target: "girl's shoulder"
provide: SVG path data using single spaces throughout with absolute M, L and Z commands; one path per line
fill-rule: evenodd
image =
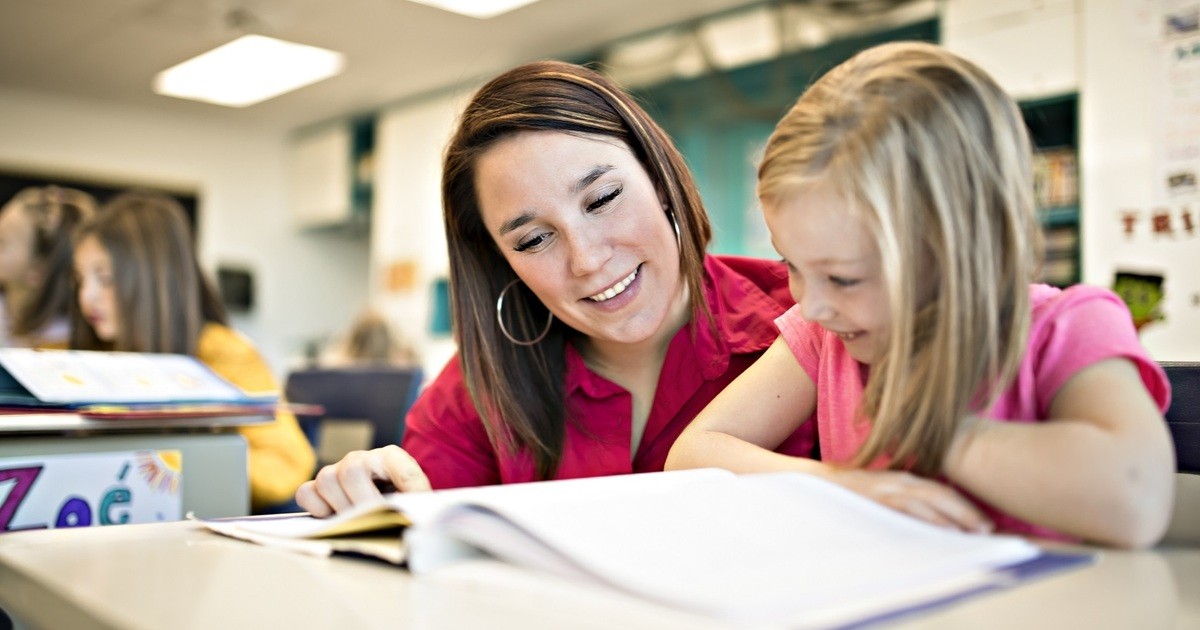
M 260 356 L 252 341 L 241 333 L 225 325 L 209 322 L 203 326 L 197 345 L 196 355 L 201 361 L 210 364 L 232 362 L 242 362 L 253 359 L 258 360 Z
M 1169 390 L 1162 370 L 1142 345 L 1129 310 L 1123 301 L 1111 290 L 1099 286 L 1077 285 L 1063 289 L 1034 284 L 1031 288 L 1031 320 L 1027 354 L 1021 369 L 1032 377 L 1038 388 L 1038 408 L 1042 418 L 1054 394 L 1077 372 L 1103 360 L 1118 358 L 1129 360 L 1137 367 L 1143 382 L 1160 407 L 1165 408 Z
M 1117 294 L 1107 288 L 1081 284 L 1063 288 L 1042 284 L 1032 284 L 1030 288 L 1031 330 L 1036 330 L 1053 324 L 1065 318 L 1070 319 L 1083 316 L 1089 317 L 1101 314 L 1107 315 L 1122 323 L 1127 317 L 1132 327 L 1132 319 L 1125 304 Z

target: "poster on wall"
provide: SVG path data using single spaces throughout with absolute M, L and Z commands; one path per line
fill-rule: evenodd
M 1162 15 L 1163 36 L 1158 55 L 1158 82 L 1154 98 L 1155 121 L 1154 184 L 1151 197 L 1146 203 L 1122 208 L 1120 219 L 1126 241 L 1177 241 L 1195 239 L 1200 221 L 1200 188 L 1197 184 L 1200 177 L 1200 2 L 1190 4 L 1189 10 Z
M 1162 199 L 1169 203 L 1194 197 L 1197 192 L 1197 177 L 1200 172 L 1200 2 L 1179 3 L 1172 9 L 1165 12 L 1162 17 L 1163 39 L 1160 55 L 1159 119 L 1161 128 L 1158 134 L 1161 146 L 1158 156 L 1158 183 Z
M 1130 0 L 1136 19 L 1122 20 L 1106 13 L 1097 5 L 1088 6 L 1090 41 L 1103 43 L 1086 48 L 1091 70 L 1088 92 L 1093 123 L 1090 129 L 1091 162 L 1086 173 L 1088 204 L 1110 204 L 1116 214 L 1113 221 L 1093 221 L 1089 232 L 1091 281 L 1110 283 L 1128 305 L 1143 344 L 1157 360 L 1197 360 L 1196 330 L 1200 322 L 1200 285 L 1195 271 L 1200 263 L 1200 51 L 1200 0 Z M 1098 268 L 1112 275 L 1104 279 L 1093 271 Z
M 174 521 L 182 518 L 181 486 L 182 480 L 182 453 L 177 450 L 159 450 L 55 455 L 32 457 L 0 458 L 0 533 L 33 529 Z

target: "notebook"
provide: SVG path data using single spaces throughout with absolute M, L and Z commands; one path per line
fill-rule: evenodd
M 817 477 L 794 472 L 736 476 L 724 470 L 703 469 L 394 495 L 325 520 L 302 516 L 200 522 L 217 533 L 307 553 L 360 552 L 407 564 L 414 573 L 432 572 L 455 562 L 485 554 L 533 570 L 600 585 L 669 606 L 738 623 L 779 623 L 791 626 L 836 627 L 878 619 L 1011 584 L 1045 572 L 1087 563 L 1087 555 L 1050 555 L 1022 538 L 966 534 L 933 526 L 891 510 Z

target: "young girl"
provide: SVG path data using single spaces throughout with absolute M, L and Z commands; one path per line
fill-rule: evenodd
M 1040 234 L 1032 199 L 1030 148 L 1017 107 L 978 67 L 931 44 L 905 43 L 880 46 L 858 54 L 815 83 L 775 128 L 759 171 L 759 193 L 775 246 L 786 260 L 797 305 L 777 320 L 782 337 L 702 413 L 671 449 L 667 468 L 715 465 L 741 471 L 796 469 L 815 472 L 898 510 L 929 521 L 976 531 L 990 530 L 1145 547 L 1160 539 L 1169 518 L 1173 489 L 1173 450 L 1161 412 L 1170 398 L 1165 376 L 1139 344 L 1127 309 L 1111 292 L 1093 287 L 1056 288 L 1028 284 L 1041 262 Z M 779 439 L 807 422 L 816 422 L 822 463 L 771 453 Z
M 71 347 L 77 349 L 192 354 L 230 382 L 250 392 L 278 389 L 270 370 L 250 342 L 227 326 L 224 307 L 199 270 L 182 208 L 169 197 L 148 193 L 133 192 L 122 194 L 103 206 L 94 218 L 80 227 L 75 236 L 74 268 L 78 284 L 78 309 L 73 311 Z M 293 414 L 280 411 L 272 424 L 241 427 L 240 432 L 248 442 L 250 491 L 253 510 L 260 511 L 289 502 L 296 489 L 312 475 L 316 459 Z
M 3 302 L 0 311 L 7 324 L 0 326 L 0 344 L 19 347 L 65 347 L 68 336 L 68 307 L 72 300 L 70 283 L 71 255 L 71 232 L 94 211 L 95 203 L 91 195 L 75 189 L 48 186 L 26 188 L 15 195 L 0 211 L 0 284 L 3 288 Z

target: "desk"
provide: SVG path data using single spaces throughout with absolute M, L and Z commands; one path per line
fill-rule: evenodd
M 490 561 L 473 561 L 417 577 L 391 565 L 353 558 L 313 558 L 220 537 L 189 521 L 70 530 L 28 531 L 0 536 L 0 606 L 24 622 L 50 628 L 468 628 L 721 628 L 715 621 L 663 608 L 598 588 L 565 582 Z M 1165 548 L 1150 552 L 1104 552 L 1096 565 L 1046 578 L 893 624 L 896 628 L 1101 628 L 1192 629 L 1200 627 L 1200 549 Z
M 209 517 L 241 516 L 249 513 L 249 498 L 246 442 L 236 431 L 237 426 L 270 422 L 272 418 L 265 416 L 182 418 L 143 420 L 101 420 L 85 418 L 73 413 L 35 413 L 0 415 L 0 458 L 125 451 L 175 449 L 181 451 L 184 463 L 182 479 L 182 509 Z

